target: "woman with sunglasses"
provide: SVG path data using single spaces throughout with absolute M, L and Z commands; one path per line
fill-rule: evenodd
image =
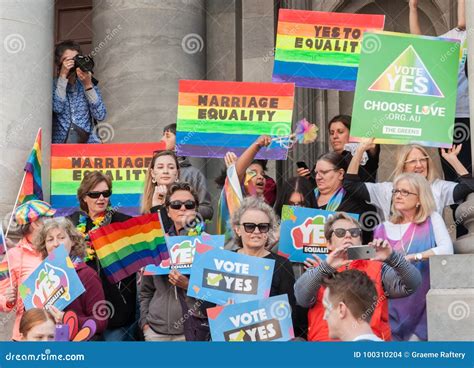
M 140 324 L 146 341 L 195 341 L 208 340 L 210 335 L 207 318 L 200 307 L 203 303 L 187 296 L 188 278 L 176 270 L 172 270 L 169 275 L 143 276 L 140 289 L 140 303 L 141 315 Z M 166 236 L 191 235 L 200 235 L 202 231 L 202 225 L 197 217 L 199 202 L 197 194 L 188 183 L 177 182 L 170 186 L 165 201 L 165 208 L 172 223 Z M 187 318 L 183 318 L 185 314 Z
M 53 306 L 49 307 L 49 311 L 54 317 L 57 323 L 62 323 L 63 316 L 66 311 L 73 311 L 77 315 L 80 327 L 86 320 L 94 320 L 97 327 L 96 333 L 92 340 L 98 340 L 105 329 L 107 325 L 107 317 L 103 319 L 98 311 L 106 305 L 106 303 L 101 281 L 95 270 L 83 262 L 86 252 L 84 238 L 76 229 L 69 219 L 62 218 L 56 218 L 45 221 L 44 225 L 35 240 L 35 247 L 40 254 L 43 260 L 60 245 L 63 245 L 72 262 L 85 291 L 62 311 Z
M 410 173 L 404 173 L 395 178 L 392 193 L 392 215 L 390 219 L 377 227 L 374 232 L 376 237 L 387 240 L 394 250 L 400 253 L 420 271 L 422 276 L 422 283 L 415 293 L 404 299 L 390 301 L 390 319 L 393 339 L 401 341 L 414 340 L 427 340 L 426 295 L 430 287 L 429 266 L 429 258 L 434 255 L 453 254 L 453 244 L 443 219 L 435 210 L 435 202 L 428 182 L 423 176 Z
M 415 292 L 421 282 L 421 276 L 418 270 L 406 260 L 402 254 L 394 251 L 387 241 L 380 239 L 376 239 L 368 244 L 375 249 L 375 257 L 370 260 L 348 260 L 347 248 L 354 246 L 362 245 L 362 230 L 358 221 L 345 213 L 339 212 L 327 221 L 324 228 L 324 235 L 328 242 L 329 254 L 323 262 L 318 256 L 313 255 L 314 259 L 308 259 L 305 263 L 308 269 L 295 283 L 295 294 L 297 302 L 300 306 L 309 308 L 308 319 L 309 326 L 308 331 L 308 341 L 329 341 L 328 327 L 324 317 L 323 295 L 325 287 L 321 286 L 323 278 L 329 277 L 338 272 L 348 269 L 355 269 L 365 272 L 374 281 L 379 298 L 373 303 L 374 311 L 371 321 L 371 327 L 375 334 L 382 339 L 387 341 L 391 340 L 387 298 L 403 298 Z
M 473 179 L 457 157 L 462 147 L 454 145 L 452 149 L 445 150 L 441 150 L 443 158 L 455 169 L 459 176 L 457 182 L 446 181 L 439 179 L 439 175 L 429 154 L 424 147 L 414 144 L 405 146 L 400 149 L 393 176 L 396 177 L 403 173 L 414 173 L 422 175 L 429 183 L 435 200 L 436 210 L 441 216 L 445 207 L 456 203 L 460 203 L 466 199 L 467 195 L 474 191 Z M 381 218 L 380 221 L 384 221 L 390 218 L 391 201 L 392 197 L 393 183 L 391 182 L 374 183 L 362 182 L 357 174 L 361 158 L 366 149 L 370 149 L 373 145 L 373 138 L 359 145 L 352 159 L 344 180 L 344 187 L 351 196 L 370 203 L 376 207 Z
M 237 253 L 274 260 L 275 264 L 270 292 L 270 296 L 286 294 L 293 311 L 295 306 L 294 288 L 293 288 L 295 280 L 293 270 L 291 264 L 286 258 L 268 251 L 267 248 L 275 243 L 278 224 L 277 218 L 271 207 L 266 204 L 263 200 L 253 197 L 247 197 L 242 202 L 240 207 L 233 215 L 231 222 L 234 233 L 234 241 L 237 246 Z
M 69 218 L 83 236 L 86 243 L 86 255 L 85 260 L 89 266 L 96 270 L 101 279 L 109 314 L 108 326 L 103 335 L 106 341 L 132 341 L 136 327 L 136 308 L 137 282 L 135 274 L 127 277 L 118 283 L 112 284 L 105 275 L 92 247 L 90 241 L 89 232 L 111 223 L 127 221 L 130 217 L 111 208 L 110 198 L 112 194 L 112 179 L 99 171 L 93 171 L 85 174 L 77 192 L 80 210 L 72 214 Z

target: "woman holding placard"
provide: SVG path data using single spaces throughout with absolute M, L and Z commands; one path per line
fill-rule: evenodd
M 387 240 L 394 250 L 404 255 L 407 260 L 413 263 L 422 274 L 422 283 L 415 293 L 406 298 L 390 301 L 389 306 L 390 319 L 393 340 L 427 340 L 426 295 L 430 287 L 429 268 L 428 259 L 434 255 L 453 254 L 453 245 L 443 219 L 435 210 L 434 198 L 427 180 L 420 175 L 405 173 L 396 177 L 393 184 L 392 197 L 392 215 L 389 220 L 378 226 L 374 232 L 375 237 Z
M 457 157 L 462 147 L 454 145 L 452 149 L 445 150 L 441 150 L 443 158 L 455 169 L 459 176 L 458 181 L 454 182 L 439 179 L 439 175 L 436 170 L 433 162 L 428 152 L 421 146 L 413 144 L 401 147 L 394 174 L 395 177 L 403 173 L 414 173 L 422 175 L 429 182 L 434 197 L 435 205 L 435 209 L 441 216 L 445 207 L 457 203 L 464 201 L 468 194 L 474 191 L 473 179 Z M 373 183 L 363 183 L 357 175 L 360 160 L 364 152 L 374 145 L 372 139 L 360 144 L 350 163 L 344 182 L 344 187 L 351 196 L 372 204 L 378 209 L 383 221 L 390 218 L 390 213 L 392 198 L 393 182 Z
M 289 302 L 293 310 L 295 305 L 294 289 L 293 288 L 295 280 L 291 263 L 285 258 L 267 250 L 268 246 L 275 243 L 278 222 L 275 214 L 271 207 L 266 204 L 263 200 L 253 197 L 248 197 L 243 200 L 240 207 L 234 214 L 231 221 L 234 234 L 234 241 L 237 246 L 237 252 L 242 254 L 275 260 L 275 264 L 270 293 L 269 296 L 273 296 L 287 294 Z
M 49 308 L 57 323 L 61 323 L 64 312 L 70 310 L 76 313 L 80 327 L 86 320 L 94 320 L 97 326 L 95 339 L 98 339 L 107 326 L 108 316 L 102 317 L 100 311 L 106 304 L 105 297 L 100 278 L 97 274 L 94 269 L 90 267 L 83 261 L 86 254 L 86 246 L 83 237 L 75 228 L 71 221 L 65 218 L 57 218 L 46 221 L 43 227 L 35 240 L 35 247 L 44 259 L 60 245 L 64 246 L 69 255 L 80 280 L 84 287 L 85 291 L 62 311 L 53 306 Z
M 370 321 L 371 328 L 378 337 L 389 342 L 391 338 L 387 298 L 402 298 L 415 292 L 421 282 L 421 276 L 418 270 L 405 259 L 403 255 L 394 251 L 388 242 L 381 239 L 375 239 L 369 244 L 374 250 L 374 257 L 369 260 L 361 259 L 351 260 L 348 256 L 348 248 L 362 244 L 362 230 L 359 222 L 352 217 L 343 212 L 339 212 L 325 223 L 324 234 L 328 242 L 329 254 L 324 261 L 313 254 L 314 259 L 307 259 L 306 263 L 308 270 L 295 282 L 295 294 L 298 305 L 309 308 L 308 319 L 309 324 L 308 333 L 308 341 L 329 341 L 329 336 L 327 323 L 324 318 L 325 314 L 323 303 L 324 288 L 321 284 L 323 279 L 330 277 L 336 272 L 348 269 L 357 269 L 366 273 L 374 282 L 378 295 L 378 299 L 374 301 L 374 312 Z
M 141 318 L 140 323 L 146 341 L 174 341 L 197 340 L 208 340 L 209 330 L 206 317 L 200 313 L 199 307 L 203 302 L 190 298 L 185 294 L 188 287 L 188 278 L 176 270 L 171 270 L 169 275 L 142 276 L 140 292 L 140 298 Z M 172 223 L 166 236 L 189 235 L 200 235 L 202 231 L 202 225 L 197 216 L 199 201 L 196 193 L 189 184 L 177 182 L 170 186 L 164 203 L 166 211 Z

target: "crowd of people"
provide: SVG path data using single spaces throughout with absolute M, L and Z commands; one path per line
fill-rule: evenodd
M 431 154 L 421 145 L 408 145 L 399 148 L 392 181 L 382 183 L 377 176 L 381 147 L 369 139 L 359 144 L 349 143 L 351 116 L 337 115 L 327 123 L 331 150 L 320 155 L 312 168 L 298 168 L 295 176 L 278 185 L 267 173 L 265 161 L 254 159 L 259 151 L 271 143 L 271 136 L 261 136 L 238 157 L 230 151 L 225 157 L 225 165 L 235 173 L 245 197 L 222 230 L 230 236 L 224 247 L 237 253 L 276 261 L 269 296 L 286 294 L 290 303 L 296 339 L 312 341 L 340 340 L 345 341 L 427 341 L 426 296 L 430 286 L 429 257 L 453 253 L 453 242 L 443 218 L 443 211 L 447 206 L 458 205 L 474 190 L 468 142 L 440 152 L 445 178 L 437 171 Z M 18 207 L 14 216 L 22 238 L 8 250 L 10 279 L 0 281 L 0 310 L 17 315 L 11 338 L 16 341 L 45 341 L 54 339 L 56 324 L 61 323 L 64 313 L 72 310 L 78 317 L 79 323 L 93 319 L 97 327 L 93 341 L 209 341 L 211 337 L 206 310 L 214 304 L 187 296 L 189 277 L 174 269 L 167 275 L 145 275 L 140 271 L 114 284 L 106 276 L 91 243 L 89 232 L 112 223 L 126 221 L 131 217 L 112 206 L 113 181 L 99 170 L 86 174 L 77 190 L 78 210 L 66 218 L 54 217 L 55 211 L 47 202 L 32 200 Z M 146 174 L 141 205 L 141 214 L 159 213 L 166 236 L 201 235 L 210 221 L 216 221 L 217 209 L 213 208 L 204 175 L 185 158 L 176 156 L 176 123 L 164 127 L 162 139 L 168 149 L 154 153 Z M 94 123 L 105 119 L 106 111 L 100 92 L 89 72 L 83 72 L 73 59 L 82 52 L 77 43 L 68 40 L 57 47 L 55 57 L 58 68 L 53 94 L 53 143 L 99 143 Z M 86 291 L 62 311 L 55 308 L 25 310 L 18 288 L 39 265 L 58 245 L 64 245 Z M 335 213 L 323 226 L 329 251 L 326 260 L 314 255 L 302 263 L 293 263 L 278 254 L 279 224 L 284 204 L 331 211 Z M 375 253 L 371 259 L 353 260 L 348 259 L 348 248 L 367 243 Z M 363 226 L 349 214 L 361 215 L 378 212 L 379 223 L 370 228 Z M 456 124 L 469 124 L 465 101 L 460 91 Z M 416 0 L 410 0 L 410 26 L 413 33 L 419 33 Z M 465 26 L 461 17 L 457 33 L 449 32 L 450 37 L 465 38 Z M 461 64 L 459 89 L 466 88 L 465 64 Z M 226 170 L 215 182 L 224 189 L 230 171 Z M 105 315 L 98 310 L 105 304 L 110 312 Z M 464 231 L 458 226 L 457 236 Z

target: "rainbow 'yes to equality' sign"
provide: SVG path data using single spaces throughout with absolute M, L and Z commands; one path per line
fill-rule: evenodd
M 204 234 L 200 236 L 165 236 L 166 243 L 170 257 L 165 259 L 158 265 L 154 265 L 152 264 L 145 267 L 144 271 L 144 275 L 164 275 L 170 273 L 171 268 L 178 270 L 182 274 L 190 274 L 194 259 L 196 249 L 210 246 L 218 248 L 223 248 L 225 240 L 225 235 L 214 235 Z
M 344 90 L 355 90 L 363 32 L 370 30 L 383 30 L 384 24 L 384 16 L 346 13 L 330 13 L 326 12 L 280 9 L 279 14 L 273 74 L 272 81 L 277 82 L 294 82 L 297 87 Z
M 54 209 L 58 209 L 57 215 L 67 216 L 80 208 L 77 199 L 77 191 L 84 176 L 87 172 L 98 170 L 110 176 L 113 182 L 111 202 L 113 206 L 119 207 L 121 212 L 131 215 L 140 215 L 140 198 L 143 193 L 145 176 L 154 151 L 167 149 L 162 141 L 157 143 L 90 144 L 51 144 L 51 203 Z
M 255 341 L 287 341 L 295 337 L 291 317 L 292 313 L 292 309 L 289 303 L 287 293 L 261 300 L 215 307 L 207 309 L 212 341 L 246 342 Z
M 327 242 L 324 235 L 324 226 L 327 221 L 335 212 L 316 209 L 293 206 L 284 205 L 282 209 L 281 228 L 281 236 L 278 249 L 279 254 L 294 262 L 304 262 L 309 256 L 311 259 L 311 254 L 316 254 L 322 259 L 326 258 L 329 251 L 327 247 Z M 347 213 L 350 216 L 358 220 L 359 215 Z
M 460 45 L 459 41 L 426 36 L 420 36 L 388 32 L 366 33 L 364 37 L 353 108 L 350 141 L 359 141 L 364 138 L 376 137 L 375 143 L 390 144 L 400 144 L 417 143 L 424 146 L 441 147 L 451 147 L 453 140 L 453 129 L 455 114 Z
M 219 81 L 186 80 L 179 80 L 179 93 L 176 142 L 177 146 L 177 155 L 182 156 L 223 158 L 227 152 L 232 151 L 239 156 L 261 135 L 269 135 L 274 137 L 291 135 L 291 127 L 294 98 L 294 84 L 284 83 L 227 82 Z M 283 160 L 287 158 L 288 146 L 277 141 L 273 141 L 270 146 L 262 148 L 256 156 L 260 159 L 268 159 Z
M 48 255 L 48 256 L 19 287 L 19 293 L 23 301 L 26 310 L 33 308 L 46 308 L 53 305 L 61 311 L 82 294 L 85 290 L 78 276 L 73 264 L 66 251 L 63 245 L 61 245 Z
M 226 250 L 217 249 L 212 247 L 202 247 L 201 249 L 197 248 L 189 282 L 187 294 L 192 297 L 212 302 L 221 305 L 227 303 L 229 298 L 234 300 L 236 303 L 267 298 L 270 293 L 272 279 L 275 261 L 271 259 L 249 256 Z

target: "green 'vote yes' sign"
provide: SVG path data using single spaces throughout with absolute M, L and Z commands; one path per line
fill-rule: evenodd
M 375 143 L 396 144 L 418 143 L 425 146 L 442 147 L 452 147 L 453 129 L 455 115 L 457 88 L 457 80 L 460 50 L 460 43 L 454 40 L 387 32 L 365 32 L 363 40 L 354 101 L 351 129 L 351 141 L 359 141 L 364 138 L 376 137 Z

